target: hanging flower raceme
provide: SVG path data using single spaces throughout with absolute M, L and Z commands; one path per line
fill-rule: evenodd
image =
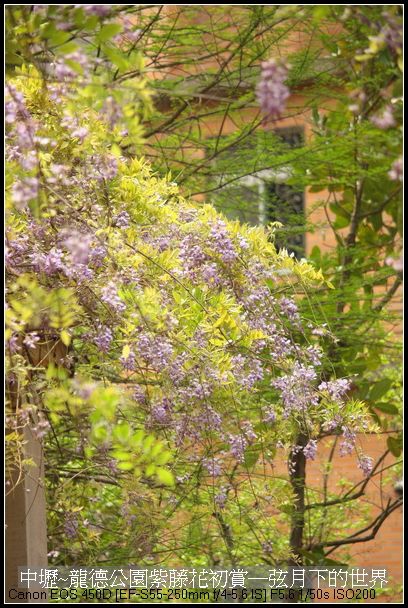
M 282 114 L 285 108 L 285 103 L 291 93 L 288 88 L 284 83 L 287 77 L 288 69 L 281 61 L 274 59 L 262 63 L 261 70 L 261 78 L 256 89 L 257 100 L 262 111 L 268 118 L 277 118 Z

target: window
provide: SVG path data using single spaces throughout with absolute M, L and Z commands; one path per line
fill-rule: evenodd
M 279 222 L 284 226 L 276 231 L 276 244 L 278 248 L 284 247 L 299 257 L 304 256 L 304 193 L 287 183 L 291 170 L 290 165 L 286 166 L 283 160 L 291 149 L 301 146 L 303 142 L 303 130 L 298 128 L 281 128 L 273 133 L 262 131 L 246 138 L 243 145 L 234 144 L 228 147 L 227 137 L 221 144 L 227 149 L 216 157 L 215 164 L 215 188 L 210 197 L 213 203 L 231 219 L 238 219 L 251 225 L 268 224 L 272 222 Z

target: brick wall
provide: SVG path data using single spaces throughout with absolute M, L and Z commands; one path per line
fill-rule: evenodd
M 361 568 L 384 568 L 388 571 L 390 591 L 386 596 L 389 601 L 401 601 L 399 589 L 403 581 L 403 536 L 402 507 L 390 515 L 378 532 L 375 539 L 337 549 L 329 556 L 333 559 L 340 560 L 346 553 L 350 553 L 352 565 Z M 367 515 L 372 521 L 380 512 L 381 506 L 386 504 L 389 498 L 396 499 L 394 484 L 398 479 L 397 474 L 389 472 L 372 480 L 368 483 L 364 496 L 357 501 L 367 509 Z M 342 479 L 357 485 L 363 478 L 362 472 L 358 467 L 358 461 L 355 453 L 341 457 L 337 448 L 333 461 L 333 470 L 329 477 L 328 489 L 333 491 Z M 307 482 L 313 488 L 321 492 L 323 486 L 323 466 L 327 461 L 333 442 L 334 438 L 329 438 L 322 441 L 319 446 L 318 454 L 315 461 L 307 461 Z M 376 461 L 382 455 L 386 448 L 386 437 L 373 435 L 358 435 L 357 443 L 364 453 L 370 456 Z M 286 474 L 286 455 L 281 457 L 277 456 L 274 471 L 275 475 Z M 355 524 L 355 517 L 350 513 L 350 533 L 356 531 Z M 384 462 L 384 468 L 396 461 L 393 456 L 388 456 Z M 336 533 L 333 529 L 328 536 L 332 539 L 336 537 Z M 376 601 L 384 600 L 383 594 Z M 336 509 L 336 505 L 329 508 Z

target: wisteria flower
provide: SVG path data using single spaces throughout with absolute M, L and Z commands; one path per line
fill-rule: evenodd
M 261 79 L 256 89 L 257 99 L 262 111 L 267 116 L 273 118 L 279 117 L 283 112 L 285 107 L 285 103 L 290 94 L 288 87 L 284 83 L 287 77 L 288 70 L 284 64 L 275 59 L 271 59 L 262 63 L 261 70 Z

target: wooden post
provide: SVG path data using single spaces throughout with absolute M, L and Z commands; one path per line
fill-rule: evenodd
M 11 473 L 11 490 L 6 498 L 6 591 L 5 598 L 7 603 L 41 603 L 44 599 L 32 600 L 11 599 L 8 595 L 11 588 L 17 588 L 19 566 L 38 569 L 47 567 L 47 541 L 44 463 L 44 453 L 41 441 L 35 436 L 28 423 L 24 428 L 24 458 L 30 460 L 32 464 L 24 466 L 23 477 L 18 484 L 20 472 L 17 468 Z M 31 369 L 47 368 L 50 363 L 60 365 L 69 350 L 54 332 L 42 329 L 41 342 L 33 349 L 24 348 L 24 344 L 20 340 L 20 346 Z M 6 381 L 6 391 L 11 410 L 16 413 L 25 401 L 23 392 L 18 390 L 14 384 Z M 40 399 L 35 393 L 34 387 L 31 388 L 33 404 L 39 405 Z M 34 425 L 38 420 L 34 409 L 30 414 Z M 29 585 L 32 591 L 45 591 L 41 587 Z
M 12 474 L 11 485 L 12 489 L 6 497 L 6 536 L 6 580 L 5 603 L 41 603 L 45 600 L 32 600 L 10 599 L 9 594 L 10 589 L 18 589 L 18 567 L 41 568 L 47 567 L 47 541 L 46 518 L 46 506 L 44 480 L 44 472 L 43 451 L 41 443 L 35 436 L 28 425 L 24 428 L 24 457 L 32 461 L 32 465 L 25 465 L 22 474 L 22 480 L 14 487 L 20 475 L 20 471 L 15 469 Z M 37 591 L 45 591 L 38 586 L 30 585 L 30 590 Z

